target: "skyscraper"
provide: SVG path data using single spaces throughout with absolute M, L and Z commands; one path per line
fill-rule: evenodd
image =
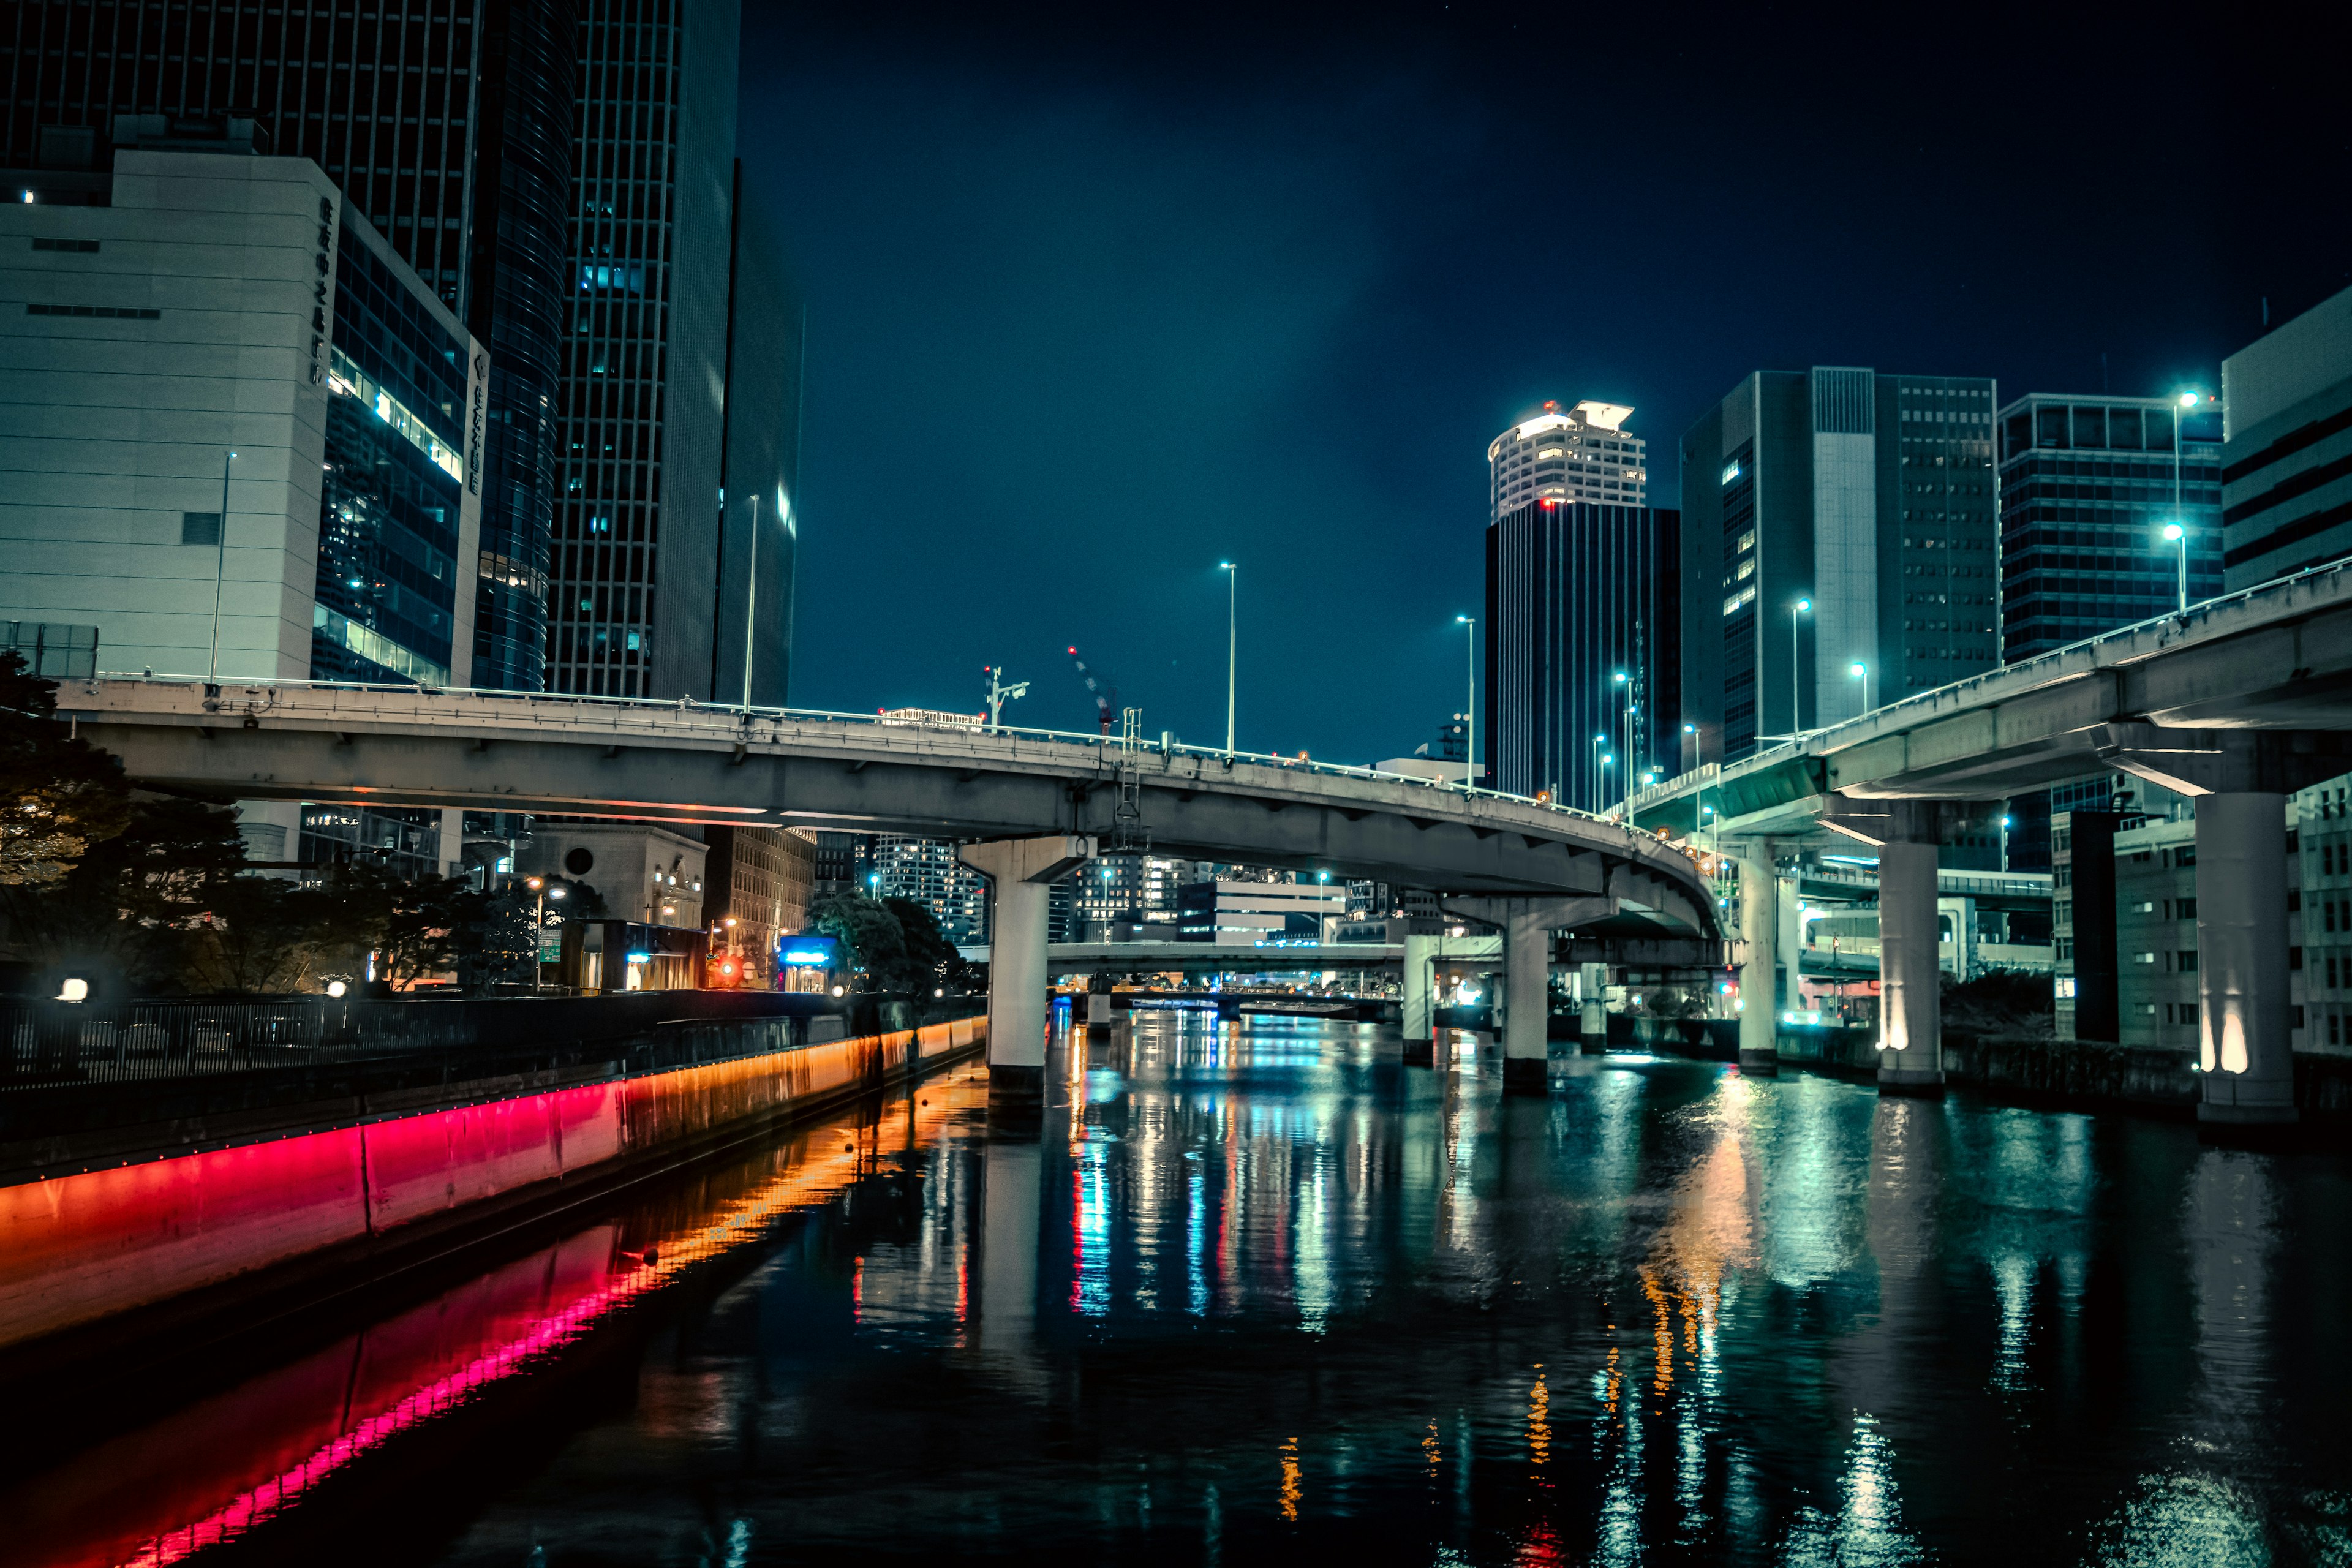
M 719 671 L 720 512 L 743 517 L 746 561 L 751 497 L 782 512 L 793 498 L 761 493 L 768 479 L 755 475 L 722 498 L 727 459 L 730 288 L 738 234 L 733 170 L 739 9 L 732 0 L 590 0 L 582 12 L 579 129 L 573 153 L 572 321 L 563 374 L 562 479 L 551 562 L 548 687 L 556 691 L 622 696 L 739 698 L 741 668 Z M 762 524 L 761 541 L 782 542 L 789 515 Z
M 242 130 L 252 151 L 310 158 L 478 341 L 488 391 L 478 421 L 467 413 L 467 485 L 484 512 L 478 562 L 468 562 L 473 641 L 449 676 L 458 683 L 538 688 L 547 527 L 551 500 L 553 357 L 566 279 L 562 215 L 573 110 L 572 0 L 363 0 L 336 7 L 195 0 L 167 6 L 126 0 L 47 1 L 16 7 L 17 26 L 0 36 L 0 76 L 11 85 L 0 127 L 0 159 L 16 195 L 39 203 L 103 203 L 121 125 L 137 126 L 148 145 L 179 145 Z
M 1770 738 L 1838 721 L 1998 664 L 1993 382 L 1985 378 L 1883 375 L 1867 369 L 1817 367 L 1807 373 L 1756 372 L 1697 422 L 1683 439 L 1682 702 L 1706 763 L 1744 757 Z
M 1537 414 L 1498 435 L 1490 445 L 1490 523 L 1536 500 L 1640 506 L 1646 499 L 1646 443 L 1622 429 L 1633 408 L 1587 399 L 1563 414 L 1556 402 L 1546 402 Z
M 2221 510 L 2215 483 L 2221 432 L 2220 408 L 2205 403 L 2185 410 L 2178 400 L 2035 394 L 2000 410 L 2001 607 L 2003 663 L 2013 663 L 2173 609 L 2180 591 L 2180 550 L 2186 544 L 2187 597 L 2193 603 L 2221 591 Z M 2185 531 L 2179 541 L 2165 537 L 2173 523 Z
M 1644 507 L 1563 502 L 1547 498 L 1529 502 L 1495 521 L 1487 529 L 1484 742 L 1494 788 L 1591 809 L 1622 796 L 1627 779 L 1673 771 L 1680 711 L 1680 513 Z

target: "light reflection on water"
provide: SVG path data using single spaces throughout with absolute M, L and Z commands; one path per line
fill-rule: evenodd
M 547 1458 L 485 1464 L 479 1445 L 446 1458 L 457 1517 L 398 1559 L 467 1563 L 760 1563 L 872 1552 L 1221 1564 L 1306 1555 L 1436 1563 L 1718 1562 L 1842 1565 L 2006 1560 L 2110 1564 L 2352 1561 L 2345 1398 L 2352 1393 L 2352 1190 L 2341 1159 L 2207 1150 L 2185 1126 L 1903 1099 L 1801 1073 L 1766 1081 L 1672 1058 L 1560 1061 L 1549 1099 L 1500 1097 L 1492 1054 L 1458 1041 L 1435 1069 L 1402 1068 L 1393 1032 L 1345 1024 L 1159 1014 L 1062 1049 L 1041 1137 L 991 1139 L 976 1078 L 925 1091 L 938 1102 L 891 1140 L 859 1131 L 858 1182 L 786 1226 L 745 1246 L 742 1268 L 681 1300 L 627 1365 L 625 1396 L 541 1437 Z M 375 1561 L 355 1526 L 345 1558 Z

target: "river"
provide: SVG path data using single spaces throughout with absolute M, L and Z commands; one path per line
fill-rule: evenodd
M 1160 1013 L 1092 1041 L 1057 1037 L 1041 1136 L 991 1136 L 983 1074 L 971 1067 L 635 1192 L 446 1276 L 380 1288 L 365 1307 L 293 1326 L 174 1409 L 142 1409 L 5 1489 L 0 1560 L 97 1567 L 247 1556 L 284 1562 L 711 1565 L 987 1556 L 1061 1563 L 2352 1563 L 2352 1164 L 2338 1155 L 2230 1152 L 2163 1121 L 1883 1097 L 1864 1084 L 1633 1056 L 1556 1061 L 1549 1098 L 1502 1096 L 1497 1058 L 1459 1036 L 1435 1068 L 1402 1067 L 1392 1027 Z

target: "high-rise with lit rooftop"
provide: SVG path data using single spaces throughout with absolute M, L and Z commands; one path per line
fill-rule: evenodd
M 1546 402 L 1538 412 L 1498 435 L 1490 445 L 1490 524 L 1538 500 L 1634 506 L 1645 505 L 1647 471 L 1644 442 L 1622 428 L 1633 410 L 1629 406 L 1585 400 L 1563 413 L 1557 402 Z

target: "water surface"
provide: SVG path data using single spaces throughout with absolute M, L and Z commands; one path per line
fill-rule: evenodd
M 2343 1158 L 2209 1149 L 2183 1124 L 1899 1098 L 1811 1074 L 1759 1081 L 1717 1066 L 1632 1057 L 1557 1062 L 1549 1098 L 1502 1097 L 1497 1060 L 1464 1044 L 1435 1069 L 1401 1067 L 1394 1030 L 1319 1022 L 1146 1015 L 1113 1037 L 1057 1046 L 1041 1135 L 991 1136 L 983 1078 L 967 1069 L 644 1193 L 453 1286 L 396 1302 L 182 1411 L 128 1428 L 1 1497 L 30 1561 L 103 1564 L 252 1552 L 290 1560 L 522 1565 L 845 1562 L 882 1556 L 1202 1563 L 1339 1559 L 1422 1563 L 2352 1563 L 2352 1187 Z

